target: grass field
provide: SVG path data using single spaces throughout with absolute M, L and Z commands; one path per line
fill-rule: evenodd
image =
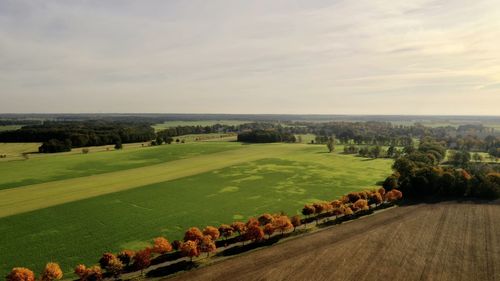
M 34 153 L 38 152 L 38 147 L 42 144 L 38 143 L 0 143 L 0 155 L 6 155 L 6 158 L 0 159 L 0 160 L 7 161 L 5 160 L 21 159 L 23 153 Z
M 133 149 L 113 150 L 86 154 L 76 153 L 44 155 L 46 157 L 33 157 L 28 160 L 0 162 L 0 190 L 10 188 L 46 182 L 105 173 L 147 166 L 199 155 L 212 153 L 235 149 L 242 146 L 238 143 L 231 143 L 215 142 L 213 143 L 198 143 L 165 145 L 152 147 L 138 147 Z
M 261 280 L 273 281 L 282 280 L 298 281 L 307 280 L 346 280 L 369 281 L 402 280 L 408 281 L 435 280 L 447 281 L 464 280 L 476 280 L 489 281 L 500 280 L 500 223 L 500 205 L 473 202 L 459 203 L 450 202 L 435 204 L 422 204 L 396 208 L 329 228 L 221 262 L 180 274 L 169 280 L 218 280 L 222 281 L 231 280 L 252 281 Z
M 1 126 L 0 127 L 0 131 L 16 130 L 21 128 L 23 126 L 19 125 L 3 125 Z
M 171 239 L 179 239 L 187 227 L 213 225 L 246 218 L 265 212 L 283 211 L 294 215 L 304 203 L 336 197 L 347 192 L 372 186 L 390 173 L 391 160 L 370 160 L 347 155 L 325 153 L 324 146 L 296 144 L 243 145 L 236 143 L 193 143 L 140 149 L 139 155 L 125 157 L 125 162 L 142 157 L 142 167 L 124 170 L 138 164 L 134 162 L 121 166 L 121 160 L 113 161 L 113 157 L 103 160 L 108 170 L 93 176 L 73 177 L 71 168 L 56 174 L 66 159 L 85 174 L 93 173 L 96 166 L 72 157 L 93 155 L 71 155 L 42 158 L 56 163 L 45 162 L 46 170 L 37 176 L 39 181 L 46 181 L 45 173 L 51 174 L 54 181 L 0 191 L 0 232 L 2 236 L 1 245 L 0 274 L 5 275 L 12 266 L 25 266 L 40 270 L 46 261 L 54 260 L 61 263 L 65 272 L 69 272 L 78 263 L 94 264 L 102 252 L 142 247 L 152 238 L 162 234 Z M 174 149 L 200 150 L 212 146 L 221 151 L 188 156 L 177 151 L 174 157 L 186 157 L 178 160 L 154 155 Z M 34 169 L 28 162 L 42 159 L 22 160 L 26 170 Z M 22 171 L 11 171 L 10 167 L 1 171 L 9 170 L 15 177 L 23 175 Z M 152 162 L 171 161 L 151 165 L 144 162 L 152 156 Z M 9 165 L 18 163 L 14 161 L 1 163 Z
M 181 126 L 211 126 L 217 124 L 232 126 L 235 126 L 247 123 L 251 123 L 254 121 L 236 120 L 195 120 L 193 121 L 169 121 L 162 123 L 153 125 L 152 127 L 157 131 L 168 128 L 172 127 Z

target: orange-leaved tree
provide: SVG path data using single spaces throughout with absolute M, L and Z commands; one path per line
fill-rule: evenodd
M 206 237 L 206 235 L 210 236 L 213 241 L 215 241 L 220 238 L 220 233 L 218 229 L 212 226 L 207 226 L 203 231 L 203 233 Z
M 82 264 L 78 264 L 80 265 L 77 265 L 74 271 L 81 281 L 97 281 L 102 280 L 103 277 L 101 268 L 98 266 L 93 266 L 88 268 L 84 265 Z
M 218 230 L 219 230 L 220 235 L 226 239 L 232 236 L 234 231 L 232 227 L 231 226 L 226 224 L 222 224 L 219 228 Z
M 154 242 L 152 250 L 155 253 L 160 254 L 164 254 L 169 252 L 172 251 L 172 246 L 168 240 L 166 238 L 162 237 L 158 237 L 154 239 Z
M 174 250 L 178 251 L 178 249 L 179 251 L 182 244 L 182 241 L 178 240 L 174 240 L 171 244 Z
M 100 258 L 99 263 L 101 268 L 105 268 L 108 265 L 109 261 L 115 258 L 116 258 L 114 254 L 110 253 L 104 253 L 102 257 Z
M 345 205 L 342 205 L 340 209 L 341 209 L 342 213 L 346 216 L 349 216 L 353 214 L 354 213 L 351 208 L 347 205 L 343 204 Z
M 205 235 L 200 242 L 199 246 L 200 252 L 202 252 L 207 253 L 207 258 L 211 252 L 215 252 L 216 250 L 216 246 L 210 235 Z
M 80 264 L 75 267 L 74 272 L 80 279 L 80 280 L 84 280 L 85 278 L 84 279 L 87 270 L 86 266 L 84 264 Z
M 361 197 L 359 193 L 357 192 L 351 192 L 347 194 L 347 197 L 350 203 L 354 203 L 358 200 L 362 198 Z
M 370 194 L 370 196 L 369 203 L 374 204 L 377 206 L 383 202 L 383 198 L 381 194 L 377 191 Z
M 342 204 L 342 201 L 338 200 L 335 200 L 330 203 L 330 204 L 334 209 L 336 208 L 340 208 Z
M 132 259 L 135 254 L 135 252 L 131 250 L 122 250 L 117 256 L 117 257 L 124 265 L 125 266 L 129 266 L 132 260 Z
M 49 262 L 51 263 L 47 263 L 42 274 L 41 279 L 43 281 L 49 281 L 58 280 L 62 278 L 63 277 L 63 273 L 60 267 L 57 263 Z
M 282 235 L 284 234 L 284 232 L 293 228 L 293 226 L 291 223 L 290 219 L 285 215 L 279 215 L 281 216 L 277 216 L 274 221 L 273 224 L 276 229 L 280 230 Z
M 385 195 L 386 191 L 383 187 L 380 188 L 376 191 L 383 197 Z
M 233 222 L 231 226 L 234 230 L 235 231 L 240 235 L 244 234 L 246 230 L 246 227 L 245 223 L 237 221 L 238 222 Z
M 203 234 L 199 228 L 195 227 L 191 227 L 185 232 L 184 239 L 185 243 L 187 241 L 199 241 L 203 238 Z
M 145 269 L 150 266 L 151 260 L 151 250 L 150 248 L 146 248 L 144 249 L 136 252 L 133 258 L 133 265 L 136 270 L 141 270 L 141 274 L 143 274 L 144 270 Z
M 336 219 L 338 219 L 338 216 L 342 215 L 343 213 L 342 205 L 338 207 L 333 209 L 332 214 L 335 215 Z
M 364 211 L 369 210 L 368 203 L 369 202 L 365 199 L 359 199 L 354 203 L 354 207 L 358 210 Z
M 319 215 L 322 214 L 325 209 L 325 204 L 322 202 L 317 202 L 319 203 L 314 203 L 313 206 L 315 210 L 314 214 L 316 215 L 315 220 L 316 218 L 316 224 L 318 224 Z
M 271 214 L 266 213 L 266 214 L 261 215 L 258 219 L 258 220 L 260 224 L 261 225 L 265 226 L 266 224 L 271 223 L 273 222 L 274 218 Z
M 301 225 L 301 219 L 299 215 L 295 215 L 291 217 L 291 222 L 293 226 L 293 230 L 295 233 L 296 227 L 297 227 Z
M 124 265 L 121 261 L 121 260 L 116 257 L 115 258 L 109 261 L 108 264 L 105 269 L 109 274 L 117 279 L 121 275 L 122 271 L 123 271 Z
M 265 225 L 263 230 L 264 234 L 268 235 L 268 238 L 270 238 L 270 236 L 274 233 L 275 229 L 272 223 L 269 223 Z
M 89 268 L 87 268 L 85 276 L 86 276 L 85 279 L 87 281 L 99 281 L 103 279 L 102 269 L 98 266 L 93 266 Z
M 308 218 L 310 216 L 315 213 L 315 209 L 314 206 L 310 205 L 305 205 L 302 210 L 302 214 Z
M 7 281 L 35 281 L 35 277 L 34 273 L 30 269 L 21 267 L 15 267 L 17 268 L 13 268 L 6 278 Z
M 393 189 L 385 194 L 385 197 L 386 201 L 391 202 L 393 202 L 401 199 L 403 195 L 402 196 L 402 192 L 396 189 Z
M 258 226 L 260 225 L 259 221 L 255 218 L 251 217 L 252 218 L 249 218 L 246 224 L 246 227 L 249 228 L 251 226 Z
M 245 237 L 247 240 L 251 240 L 255 242 L 262 240 L 263 236 L 264 238 L 264 233 L 262 229 L 257 225 L 255 224 L 251 224 L 247 229 L 247 230 L 245 233 Z
M 184 256 L 190 257 L 191 262 L 193 259 L 193 257 L 198 257 L 199 255 L 199 250 L 197 241 L 188 240 L 181 245 L 181 251 Z

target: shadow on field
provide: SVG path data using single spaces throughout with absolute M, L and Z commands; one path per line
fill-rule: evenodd
M 186 271 L 197 267 L 197 265 L 195 262 L 182 260 L 176 263 L 172 264 L 162 267 L 157 268 L 148 272 L 147 271 L 146 277 L 163 277 L 182 271 Z
M 151 265 L 155 265 L 167 262 L 176 260 L 182 258 L 182 255 L 180 251 L 175 251 L 175 252 L 164 254 L 154 258 L 154 259 L 151 260 Z
M 260 242 L 252 242 L 248 244 L 244 245 L 240 245 L 234 246 L 223 251 L 215 255 L 218 256 L 231 256 L 243 253 L 244 252 L 256 249 L 258 248 L 272 245 L 276 243 L 280 240 L 285 237 L 289 236 L 285 234 L 286 235 L 279 235 L 273 236 Z

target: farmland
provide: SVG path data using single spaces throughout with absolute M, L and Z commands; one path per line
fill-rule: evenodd
M 70 272 L 74 265 L 80 263 L 93 264 L 104 251 L 116 251 L 126 248 L 138 249 L 145 246 L 151 238 L 162 234 L 172 240 L 181 238 L 183 231 L 191 226 L 217 225 L 247 218 L 265 212 L 284 212 L 295 215 L 304 203 L 335 198 L 349 191 L 370 187 L 390 173 L 391 160 L 383 159 L 370 160 L 350 155 L 324 153 L 327 149 L 322 145 L 280 144 L 245 145 L 229 142 L 193 142 L 189 143 L 81 154 L 56 155 L 19 161 L 2 162 L 0 172 L 4 190 L 0 190 L 0 230 L 2 234 L 0 272 L 4 276 L 12 266 L 25 266 L 38 270 L 48 260 L 60 262 L 65 272 Z
M 235 275 L 239 280 L 333 280 L 358 280 L 500 280 L 500 203 L 485 203 L 479 204 L 475 202 L 457 203 L 450 202 L 435 204 L 422 204 L 397 208 L 382 213 L 330 228 L 239 257 L 179 275 L 169 280 L 234 280 Z

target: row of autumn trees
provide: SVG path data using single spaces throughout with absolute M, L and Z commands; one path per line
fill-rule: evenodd
M 158 237 L 153 240 L 153 244 L 139 251 L 124 250 L 116 254 L 107 252 L 103 254 L 96 265 L 88 267 L 82 264 L 76 265 L 74 272 L 81 281 L 99 281 L 106 277 L 111 278 L 119 278 L 122 273 L 137 271 L 143 271 L 151 265 L 153 258 L 173 252 L 177 258 L 187 257 L 191 260 L 205 252 L 208 257 L 211 253 L 215 253 L 218 247 L 226 247 L 234 243 L 251 241 L 255 243 L 268 239 L 274 234 L 282 235 L 286 232 L 293 231 L 299 226 L 315 220 L 317 225 L 320 219 L 325 218 L 344 216 L 350 218 L 357 213 L 361 214 L 385 202 L 393 202 L 402 199 L 402 193 L 396 189 L 386 192 L 383 187 L 378 190 L 352 192 L 336 200 L 329 202 L 319 202 L 305 206 L 302 210 L 303 218 L 298 215 L 290 217 L 282 213 L 278 214 L 264 214 L 258 217 L 252 217 L 246 222 L 237 221 L 230 224 L 223 224 L 218 227 L 208 226 L 201 230 L 196 227 L 191 227 L 185 232 L 183 241 L 176 240 L 171 243 L 164 237 Z M 58 264 L 52 262 L 47 264 L 40 278 L 41 281 L 54 281 L 63 278 L 63 273 Z M 11 272 L 7 277 L 7 281 L 35 281 L 35 274 L 28 268 L 13 268 Z

